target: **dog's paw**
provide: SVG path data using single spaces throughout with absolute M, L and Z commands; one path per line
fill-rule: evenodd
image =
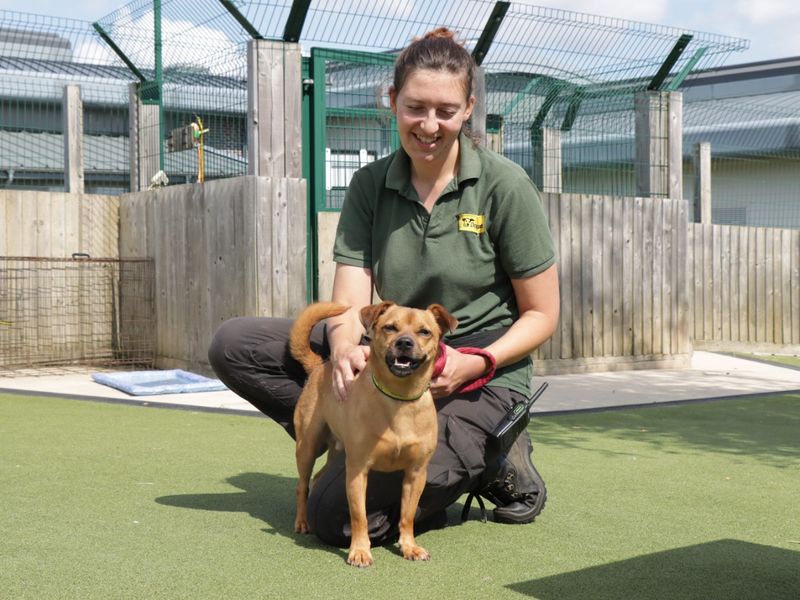
M 369 549 L 350 549 L 347 561 L 349 565 L 361 568 L 368 567 L 372 565 L 374 561 L 371 553 Z
M 428 561 L 431 557 L 429 552 L 423 548 L 417 545 L 408 545 L 401 548 L 404 559 L 415 561 Z
M 298 518 L 295 522 L 294 529 L 295 533 L 305 534 L 310 533 L 310 528 L 306 520 Z

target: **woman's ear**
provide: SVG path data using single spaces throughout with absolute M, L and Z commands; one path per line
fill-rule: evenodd
M 396 115 L 397 111 L 396 101 L 397 97 L 397 92 L 394 86 L 390 85 L 388 89 L 388 95 L 390 104 L 390 108 L 392 112 Z
M 465 120 L 469 119 L 474 109 L 476 98 L 473 94 L 468 98 L 465 113 Z

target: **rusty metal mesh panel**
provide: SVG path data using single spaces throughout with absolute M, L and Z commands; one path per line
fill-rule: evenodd
M 103 366 L 144 368 L 153 366 L 155 345 L 154 302 L 154 267 L 151 259 L 73 259 L 18 257 L 0 257 L 0 373 L 44 366 L 78 364 Z

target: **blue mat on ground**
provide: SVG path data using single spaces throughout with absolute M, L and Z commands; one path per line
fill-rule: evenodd
M 160 370 L 125 372 L 99 373 L 92 373 L 92 379 L 96 382 L 114 388 L 135 396 L 218 391 L 228 389 L 219 379 L 213 379 L 182 370 L 175 370 Z

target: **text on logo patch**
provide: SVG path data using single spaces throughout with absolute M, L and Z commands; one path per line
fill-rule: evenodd
M 468 214 L 465 213 L 458 215 L 458 230 L 480 234 L 485 233 L 485 219 L 484 215 Z

